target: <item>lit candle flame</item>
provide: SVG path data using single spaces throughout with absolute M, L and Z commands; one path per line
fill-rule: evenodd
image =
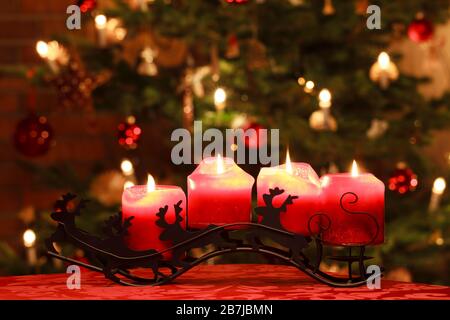
M 444 178 L 440 177 L 436 179 L 435 180 L 433 186 L 432 192 L 439 195 L 442 195 L 446 188 L 446 182 Z
M 329 90 L 327 89 L 322 89 L 319 94 L 319 106 L 322 108 L 330 108 L 331 106 L 331 94 Z
M 147 193 L 154 191 L 156 188 L 155 180 L 154 179 L 152 175 L 150 174 L 148 174 L 147 185 Z
M 378 62 L 380 69 L 385 70 L 387 70 L 389 67 L 390 63 L 390 59 L 389 55 L 385 52 L 381 52 L 378 57 Z
M 28 248 L 33 247 L 35 243 L 36 239 L 36 235 L 34 231 L 30 229 L 29 229 L 25 231 L 23 235 L 24 246 Z
M 351 176 L 353 177 L 357 177 L 359 173 L 358 171 L 358 167 L 356 162 L 357 161 L 353 160 L 351 172 Z
M 287 150 L 286 154 L 286 158 L 285 167 L 286 171 L 290 174 L 293 174 L 293 170 L 292 165 L 290 158 L 289 150 Z
M 218 154 L 216 162 L 216 169 L 218 174 L 221 174 L 225 172 L 224 167 L 224 162 L 222 156 L 219 154 Z

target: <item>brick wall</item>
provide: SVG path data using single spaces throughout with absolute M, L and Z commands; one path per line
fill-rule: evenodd
M 17 122 L 27 114 L 27 95 L 30 90 L 26 80 L 10 77 L 0 74 L 0 239 L 17 244 L 20 240 L 19 231 L 25 227 L 18 218 L 18 212 L 27 205 L 32 205 L 37 209 L 48 209 L 53 201 L 60 195 L 61 190 L 47 189 L 19 163 L 24 160 L 44 166 L 56 163 L 69 162 L 81 175 L 87 174 L 99 160 L 107 166 L 117 165 L 118 153 L 114 133 L 118 118 L 109 114 L 96 114 L 95 130 L 89 127 L 85 113 L 77 111 L 65 111 L 58 109 L 55 93 L 51 88 L 40 88 L 37 93 L 37 111 L 47 117 L 55 132 L 55 144 L 47 155 L 33 159 L 26 158 L 18 154 L 12 144 L 12 135 Z M 66 32 L 73 32 L 92 38 L 92 29 L 82 27 L 82 31 L 68 31 L 65 27 L 67 5 L 74 4 L 75 0 L 49 0 L 45 1 L 27 0 L 2 0 L 0 12 L 0 66 L 21 65 L 31 66 L 42 62 L 35 52 L 36 41 L 41 39 L 50 40 L 52 36 Z

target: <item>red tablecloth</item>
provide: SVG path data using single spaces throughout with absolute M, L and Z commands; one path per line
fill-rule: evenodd
M 262 265 L 221 265 L 209 266 L 205 265 L 196 267 L 177 279 L 174 283 L 157 287 L 126 287 L 112 283 L 104 278 L 102 274 L 89 271 L 82 271 L 80 289 L 69 290 L 66 286 L 67 274 L 22 276 L 4 277 L 0 278 L 0 299 L 245 299 L 387 299 L 445 299 L 450 300 L 450 287 L 382 280 L 382 288 L 378 290 L 370 290 L 366 287 L 352 288 L 333 288 L 316 282 L 294 268 L 286 266 Z

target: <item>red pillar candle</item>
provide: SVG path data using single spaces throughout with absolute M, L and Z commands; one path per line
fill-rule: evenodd
M 134 250 L 143 250 L 154 249 L 160 251 L 170 247 L 172 244 L 167 241 L 162 241 L 158 239 L 163 230 L 156 225 L 157 216 L 156 215 L 161 207 L 168 206 L 166 217 L 167 222 L 172 223 L 175 221 L 175 216 L 174 205 L 181 200 L 182 202 L 181 207 L 184 208 L 186 203 L 186 198 L 182 189 L 176 186 L 160 185 L 156 185 L 150 174 L 147 185 L 139 185 L 130 187 L 125 189 L 122 196 L 122 211 L 123 219 L 134 216 L 131 222 L 131 226 L 128 230 L 129 234 L 126 237 L 127 246 Z M 180 214 L 184 219 L 182 223 L 186 224 L 185 209 Z
M 330 174 L 326 175 L 321 178 L 322 191 L 322 199 L 321 212 L 327 214 L 330 219 L 325 225 L 329 223 L 329 228 L 323 234 L 323 241 L 328 244 L 332 245 L 355 246 L 371 244 L 372 245 L 384 243 L 384 195 L 385 187 L 383 183 L 372 174 L 368 173 L 358 173 L 358 169 L 354 161 L 351 173 Z
M 299 196 L 294 200 L 292 205 L 287 206 L 287 211 L 280 214 L 280 220 L 283 227 L 289 231 L 302 234 L 306 236 L 318 231 L 317 224 L 311 223 L 311 231 L 308 227 L 309 219 L 317 212 L 320 201 L 320 181 L 318 176 L 311 166 L 307 163 L 291 162 L 289 156 L 287 152 L 286 160 L 286 164 L 272 167 L 266 167 L 261 169 L 257 179 L 257 198 L 258 206 L 264 206 L 263 195 L 269 193 L 269 189 L 273 189 L 277 187 L 286 191 L 283 194 L 274 198 L 273 203 L 276 207 L 280 207 L 288 195 Z
M 251 222 L 251 192 L 254 181 L 254 178 L 243 170 L 230 158 L 223 158 L 219 155 L 218 157 L 210 157 L 204 159 L 187 179 L 188 191 L 188 213 L 189 211 L 188 224 L 189 228 L 203 228 L 210 224 L 220 225 L 232 223 L 247 222 Z

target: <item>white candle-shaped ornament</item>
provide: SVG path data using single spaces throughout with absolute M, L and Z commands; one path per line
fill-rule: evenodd
M 127 159 L 123 159 L 120 166 L 123 174 L 126 178 L 126 179 L 123 186 L 124 190 L 131 187 L 135 185 L 134 167 L 131 161 Z
M 101 14 L 95 17 L 95 25 L 97 30 L 98 40 L 99 46 L 102 47 L 106 46 L 106 29 L 107 19 L 105 15 Z
M 399 77 L 399 72 L 395 64 L 391 60 L 389 56 L 386 52 L 381 52 L 378 57 L 376 62 L 372 66 L 370 70 L 370 77 L 372 81 L 377 81 L 382 89 L 386 89 L 389 85 L 390 82 L 395 80 Z
M 130 160 L 126 159 L 123 159 L 121 163 L 121 167 L 122 173 L 126 176 L 132 176 L 134 173 L 134 169 L 133 165 Z
M 309 120 L 311 128 L 319 131 L 326 130 L 336 131 L 337 127 L 337 123 L 334 117 L 331 115 L 330 110 L 332 103 L 332 97 L 331 93 L 328 89 L 324 88 L 320 92 L 318 97 L 320 110 L 318 110 L 312 113 Z
M 49 44 L 43 41 L 38 41 L 36 44 L 36 50 L 40 57 L 45 60 L 52 71 L 52 72 L 57 73 L 59 72 L 59 67 L 56 62 L 57 58 L 57 54 L 54 47 L 50 47 Z
M 224 89 L 219 87 L 219 88 L 216 89 L 214 93 L 214 101 L 215 107 L 217 111 L 221 111 L 225 108 L 226 104 L 226 93 Z
M 387 88 L 389 84 L 389 76 L 388 71 L 390 63 L 390 59 L 389 55 L 385 52 L 381 52 L 383 53 L 380 53 L 377 60 L 381 71 L 380 74 L 379 82 L 381 87 L 383 88 Z
M 315 86 L 314 82 L 310 80 L 305 83 L 304 91 L 307 93 L 311 93 L 313 90 Z
M 24 232 L 23 236 L 23 240 L 26 251 L 27 261 L 30 266 L 32 266 L 36 265 L 37 261 L 37 254 L 35 244 L 36 239 L 36 235 L 34 231 L 30 229 L 28 229 Z
M 446 182 L 444 178 L 440 177 L 436 179 L 435 180 L 433 184 L 432 193 L 429 206 L 429 212 L 433 212 L 437 210 L 439 207 L 441 198 L 446 188 Z
M 319 94 L 319 107 L 321 108 L 323 115 L 324 124 L 323 124 L 325 129 L 330 129 L 329 126 L 329 117 L 331 105 L 331 99 L 332 99 L 330 91 L 327 89 L 322 89 Z
M 327 89 L 325 88 L 321 90 L 319 94 L 319 107 L 323 110 L 328 110 L 331 106 L 331 101 L 332 99 L 330 91 Z

